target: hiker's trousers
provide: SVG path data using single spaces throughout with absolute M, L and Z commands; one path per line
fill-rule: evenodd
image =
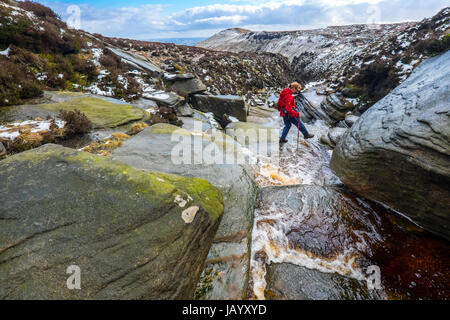
M 285 140 L 288 133 L 292 125 L 293 125 L 297 128 L 299 128 L 302 133 L 304 137 L 308 135 L 308 132 L 302 121 L 298 118 L 294 118 L 290 116 L 290 115 L 286 113 L 283 119 L 285 125 L 283 129 L 282 134 L 280 140 Z

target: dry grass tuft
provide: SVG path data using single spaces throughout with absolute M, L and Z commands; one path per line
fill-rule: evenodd
M 130 138 L 130 135 L 123 133 L 113 133 L 110 137 L 106 138 L 101 142 L 93 142 L 88 146 L 82 149 L 83 151 L 103 156 L 109 156 L 110 152 L 119 147 L 122 146 L 123 142 Z

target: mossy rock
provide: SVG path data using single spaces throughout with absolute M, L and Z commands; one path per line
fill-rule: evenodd
M 35 101 L 40 104 L 33 104 L 4 107 L 0 109 L 0 123 L 4 123 L 16 121 L 24 121 L 30 118 L 45 118 L 48 116 L 54 117 L 58 115 L 60 110 L 71 111 L 77 109 L 84 113 L 93 123 L 94 129 L 111 128 L 123 125 L 135 121 L 142 120 L 146 116 L 144 110 L 132 106 L 124 103 L 115 103 L 114 99 L 100 98 L 63 92 L 47 94 L 41 101 Z
M 135 108 L 130 105 L 117 104 L 97 98 L 91 97 L 83 97 L 81 98 L 75 98 L 65 102 L 39 105 L 40 108 L 55 112 L 59 112 L 59 110 L 70 111 L 77 109 L 86 115 L 93 123 L 95 128 L 115 127 L 134 121 L 141 120 L 144 116 L 143 110 Z
M 165 123 L 159 123 L 152 126 L 148 129 L 149 132 L 153 134 L 172 134 L 176 133 L 178 135 L 191 135 L 191 132 L 185 129 L 181 128 L 180 127 Z
M 224 198 L 224 213 L 212 247 L 208 256 L 209 263 L 205 262 L 205 267 L 215 269 L 218 264 L 224 273 L 219 284 L 216 278 L 211 285 L 211 290 L 203 292 L 202 299 L 244 299 L 247 292 L 248 275 L 250 264 L 250 246 L 255 202 L 258 189 L 253 179 L 253 171 L 248 163 L 239 164 L 235 161 L 228 163 L 224 161 L 219 163 L 205 161 L 207 152 L 214 143 L 223 154 L 232 158 L 239 153 L 243 154 L 239 148 L 231 148 L 235 143 L 233 139 L 218 130 L 213 137 L 205 133 L 196 133 L 167 124 L 156 124 L 132 137 L 111 153 L 112 158 L 137 168 L 152 170 L 191 177 L 199 177 L 207 180 L 221 190 Z M 186 153 L 187 157 L 178 158 L 182 151 Z M 233 257 L 242 257 L 237 260 Z M 205 287 L 200 283 L 200 288 Z M 196 297 L 200 298 L 197 291 Z M 224 156 L 220 159 L 226 160 Z
M 5 299 L 191 299 L 224 210 L 221 192 L 204 179 L 183 177 L 162 173 L 139 170 L 117 161 L 55 145 L 48 144 L 39 148 L 9 157 L 0 162 L 0 191 L 3 199 L 0 214 L 0 296 Z M 81 290 L 69 290 L 65 284 L 69 276 L 66 271 L 70 265 L 79 266 L 81 271 Z

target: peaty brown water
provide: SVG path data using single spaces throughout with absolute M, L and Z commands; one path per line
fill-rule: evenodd
M 279 163 L 275 165 L 262 160 L 257 163 L 257 181 L 261 187 L 252 236 L 252 252 L 249 297 L 259 299 L 270 298 L 272 284 L 289 283 L 291 292 L 297 281 L 288 274 L 279 275 L 273 272 L 280 279 L 268 279 L 267 266 L 286 263 L 327 274 L 336 274 L 343 277 L 355 279 L 360 286 L 366 285 L 369 266 L 377 266 L 380 271 L 381 288 L 374 294 L 360 295 L 361 290 L 355 287 L 353 295 L 346 284 L 339 288 L 339 282 L 330 289 L 319 288 L 313 277 L 304 278 L 300 285 L 308 288 L 306 297 L 334 298 L 338 296 L 348 299 L 372 298 L 395 299 L 450 299 L 450 245 L 448 241 L 429 234 L 400 214 L 383 205 L 360 197 L 344 186 L 328 167 L 332 150 L 319 142 L 320 136 L 328 131 L 328 126 L 319 120 L 313 124 L 306 124 L 308 130 L 317 136 L 305 142 L 301 137 L 297 148 L 297 135 L 294 127 L 288 136 L 289 142 L 281 147 Z M 279 128 L 283 123 L 278 119 Z M 321 291 L 315 296 L 314 290 Z

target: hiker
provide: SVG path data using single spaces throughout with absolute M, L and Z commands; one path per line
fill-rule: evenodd
M 278 109 L 280 112 L 280 116 L 283 117 L 285 127 L 284 128 L 280 139 L 280 143 L 285 143 L 288 141 L 286 137 L 290 129 L 293 123 L 302 133 L 305 139 L 309 139 L 315 136 L 313 134 L 309 134 L 306 128 L 300 119 L 300 113 L 296 109 L 296 104 L 294 99 L 293 94 L 298 93 L 302 89 L 301 85 L 297 82 L 292 82 L 289 86 L 280 93 L 280 97 L 277 104 Z

